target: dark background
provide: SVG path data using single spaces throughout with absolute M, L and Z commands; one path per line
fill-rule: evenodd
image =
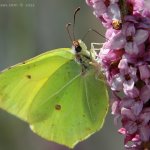
M 81 38 L 87 31 L 91 27 L 95 29 L 104 35 L 105 30 L 93 15 L 92 11 L 86 4 L 84 0 L 17 0 L 0 0 L 0 70 L 4 69 L 4 68 L 30 58 L 48 50 L 50 50 L 62 47 L 71 47 L 65 27 L 66 23 L 73 21 L 73 14 L 75 9 L 80 6 L 81 10 L 77 17 L 76 22 L 75 31 L 77 38 Z M 68 150 L 68 148 L 59 145 L 45 140 L 34 134 L 26 123 L 11 115 L 7 113 L 0 109 L 0 150 Z M 117 127 L 114 128 L 113 117 L 109 112 L 103 129 L 99 132 L 90 137 L 89 139 L 84 142 L 82 142 L 75 147 L 74 150 L 123 150 L 123 137 L 117 133 Z M 87 37 L 85 42 L 90 49 L 90 42 L 102 42 L 105 40 L 94 33 L 90 33 Z

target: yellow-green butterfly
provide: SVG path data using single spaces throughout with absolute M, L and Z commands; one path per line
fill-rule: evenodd
M 29 123 L 30 126 L 33 131 L 45 139 L 65 145 L 72 148 L 79 142 L 85 139 L 102 127 L 108 108 L 108 96 L 105 83 L 99 78 L 100 73 L 95 58 L 94 54 L 88 51 L 84 43 L 80 40 L 74 40 L 73 43 L 74 54 L 70 48 L 62 48 L 50 51 L 31 59 L 18 64 L 2 71 L 0 75 L 0 107 L 10 113 Z

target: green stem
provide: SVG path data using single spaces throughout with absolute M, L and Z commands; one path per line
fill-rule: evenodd
M 127 5 L 126 0 L 119 0 L 119 3 L 121 15 L 122 22 L 124 22 L 124 18 L 128 13 L 128 9 Z

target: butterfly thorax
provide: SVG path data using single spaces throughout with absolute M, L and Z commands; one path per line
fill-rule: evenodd
M 80 64 L 82 68 L 82 73 L 86 73 L 92 66 L 91 65 L 92 60 L 93 62 L 92 54 L 91 56 L 90 51 L 88 51 L 86 46 L 84 42 L 81 40 L 76 40 L 72 42 L 74 43 L 73 44 L 72 48 L 75 55 L 75 58 L 76 62 Z

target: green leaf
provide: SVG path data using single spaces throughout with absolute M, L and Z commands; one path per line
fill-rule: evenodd
M 64 49 L 55 50 L 45 53 L 27 61 L 23 62 L 3 71 L 0 75 L 0 107 L 3 109 L 29 123 L 33 131 L 45 139 L 53 141 L 67 146 L 72 148 L 79 142 L 85 139 L 93 133 L 99 130 L 103 125 L 105 117 L 107 112 L 108 106 L 108 96 L 106 87 L 103 81 L 96 79 L 95 74 L 95 68 L 90 69 L 85 75 L 81 71 L 81 65 L 74 61 L 74 54 L 68 49 Z

